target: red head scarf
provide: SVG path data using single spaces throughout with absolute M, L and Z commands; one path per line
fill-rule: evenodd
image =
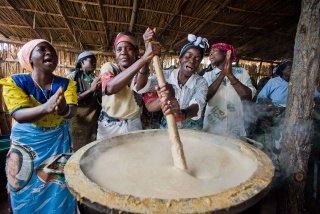
M 236 53 L 233 46 L 225 43 L 218 43 L 211 45 L 210 50 L 214 48 L 217 48 L 221 50 L 226 51 L 231 50 L 231 61 L 234 62 L 236 61 Z
M 117 36 L 114 42 L 114 49 L 115 49 L 117 45 L 121 42 L 125 41 L 130 43 L 137 48 L 138 51 L 138 44 L 137 39 L 133 36 L 131 32 L 120 32 Z

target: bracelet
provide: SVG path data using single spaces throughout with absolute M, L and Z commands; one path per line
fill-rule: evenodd
M 64 118 L 69 116 L 71 112 L 71 109 L 69 105 L 67 105 L 68 109 L 68 111 L 64 114 L 59 116 L 65 117 Z
M 231 85 L 235 85 L 240 82 L 239 81 L 237 78 L 237 81 L 234 83 L 232 83 L 230 82 Z
M 180 110 L 178 117 L 176 121 L 176 123 L 181 123 L 183 119 L 183 114 Z

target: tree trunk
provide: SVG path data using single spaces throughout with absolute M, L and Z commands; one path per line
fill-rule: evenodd
M 279 158 L 282 169 L 284 173 L 284 190 L 281 199 L 281 205 L 278 200 L 278 213 L 301 213 L 304 201 L 304 190 L 305 182 L 308 170 L 308 161 L 311 149 L 311 142 L 313 131 L 313 125 L 311 115 L 314 103 L 313 99 L 315 87 L 315 83 L 319 70 L 320 48 L 320 24 L 320 0 L 302 0 L 300 20 L 297 27 L 297 31 L 295 41 L 293 65 L 289 86 L 289 93 L 286 111 L 286 127 L 283 133 L 283 147 Z

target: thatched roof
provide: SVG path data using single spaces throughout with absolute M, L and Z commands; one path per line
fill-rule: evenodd
M 237 0 L 176 0 L 64 0 L 0 0 L 0 42 L 24 42 L 36 38 L 44 38 L 56 45 L 76 51 L 86 50 L 111 53 L 113 41 L 118 32 L 130 30 L 139 38 L 142 46 L 143 42 L 142 35 L 148 26 L 157 28 L 158 39 L 163 45 L 167 54 L 177 54 L 186 42 L 187 34 L 192 33 L 208 39 L 210 44 L 218 42 L 224 42 L 234 45 L 241 59 L 253 59 L 271 61 L 292 57 L 297 23 L 298 23 L 301 2 L 297 0 L 249 0 L 245 1 Z

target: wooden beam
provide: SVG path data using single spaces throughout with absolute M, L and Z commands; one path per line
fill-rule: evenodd
M 134 0 L 133 5 L 131 16 L 131 18 L 129 27 L 129 31 L 132 32 L 133 32 L 133 28 L 136 21 L 136 19 L 138 8 L 138 0 Z
M 192 34 L 195 34 L 199 32 L 203 27 L 207 26 L 208 23 L 217 17 L 220 13 L 232 0 L 225 0 L 223 4 L 218 7 L 212 14 L 208 16 L 204 22 L 198 26 L 195 30 L 192 31 Z M 178 46 L 182 43 L 186 41 L 186 38 L 183 39 L 173 44 L 173 48 L 177 47 Z
M 53 45 L 55 49 L 58 50 L 62 50 L 70 52 L 78 53 L 84 51 L 76 48 L 71 48 L 59 46 Z M 23 45 L 29 41 L 18 41 L 9 39 L 1 38 L 0 39 L 0 43 L 15 44 Z M 99 51 L 93 50 L 87 50 L 94 54 L 98 54 L 108 56 L 114 56 L 114 53 L 112 52 Z M 53 41 L 53 44 L 57 42 L 55 42 Z M 31 41 L 31 38 L 30 39 Z
M 58 6 L 59 11 L 63 17 L 64 20 L 66 25 L 67 25 L 69 32 L 71 33 L 74 40 L 77 45 L 79 45 L 81 50 L 83 50 L 83 46 L 81 42 L 77 40 L 76 35 L 75 37 L 75 33 L 70 24 L 67 16 L 61 4 L 60 0 L 55 0 L 56 2 L 57 8 Z
M 172 16 L 170 20 L 171 21 L 168 21 L 165 27 L 161 27 L 153 26 L 158 29 L 162 29 L 160 33 L 159 32 L 158 37 L 161 37 L 164 32 L 165 32 L 172 22 L 172 21 L 176 15 L 176 13 L 171 13 L 142 8 L 138 9 L 142 11 L 157 13 L 160 14 L 164 14 Z M 125 22 L 107 21 L 103 16 L 104 20 L 100 20 L 84 18 L 80 17 L 68 16 L 69 19 L 72 19 L 85 21 L 98 23 L 119 24 L 130 25 L 130 23 Z M 61 14 L 53 13 L 42 11 L 31 9 L 20 8 L 19 10 L 43 15 L 48 15 L 52 16 L 63 17 Z M 217 24 L 227 26 L 242 28 L 246 27 L 243 25 L 233 23 L 229 23 L 218 21 L 210 21 L 209 23 Z M 204 19 L 198 18 L 180 14 L 181 15 L 177 14 L 183 18 L 186 18 L 202 22 L 206 20 Z M 247 29 L 269 31 L 269 29 L 261 27 L 251 26 L 246 26 Z M 284 35 L 288 35 L 290 34 L 282 32 L 276 31 L 272 32 L 277 34 Z M 10 6 L 0 6 L 0 9 L 14 9 Z M 283 16 L 290 16 L 293 14 L 283 14 Z M 82 3 L 81 2 L 76 0 L 72 2 Z M 99 6 L 99 4 L 93 3 L 91 4 Z M 102 4 L 102 8 L 103 10 L 103 6 L 107 4 Z M 147 27 L 147 25 L 143 25 L 143 27 Z M 184 32 L 178 31 L 181 33 L 186 33 Z M 260 14 L 260 11 L 256 13 Z M 189 0 L 185 0 L 183 1 L 187 1 Z M 129 9 L 129 7 L 127 8 L 125 9 Z M 269 15 L 271 14 L 273 13 L 269 13 Z M 97 0 L 100 1 L 102 0 Z M 44 28 L 39 28 L 42 29 Z
M 175 18 L 181 13 L 182 13 L 182 12 L 186 5 L 189 0 L 183 0 L 183 1 L 179 7 L 171 17 L 171 18 L 166 24 L 163 29 L 159 34 L 158 36 L 160 39 L 163 34 L 172 23 Z M 160 41 L 162 41 L 161 38 Z
M 35 33 L 39 38 L 46 38 L 42 36 L 38 31 L 34 29 L 32 23 L 29 23 L 29 22 L 23 15 L 18 8 L 17 8 L 12 0 L 7 0 L 8 3 L 18 15 L 27 25 L 31 27 Z
M 230 10 L 234 11 L 247 13 L 260 14 L 262 15 L 266 13 L 267 12 L 259 11 L 252 11 L 239 8 L 232 7 L 230 6 L 225 7 L 228 8 Z M 282 13 L 276 13 L 270 12 L 272 13 L 267 13 L 271 16 L 294 16 L 294 14 Z M 218 4 L 223 4 L 220 1 L 216 0 L 210 0 Z
M 98 0 L 98 5 L 100 14 L 102 18 L 103 26 L 104 30 L 104 34 L 103 47 L 106 52 L 107 50 L 107 48 L 109 45 L 108 35 L 107 26 L 106 20 L 103 13 L 103 8 L 102 1 L 100 0 Z
M 3 32 L 0 30 L 0 34 L 2 34 L 5 38 L 9 38 L 9 36 L 8 36 Z

